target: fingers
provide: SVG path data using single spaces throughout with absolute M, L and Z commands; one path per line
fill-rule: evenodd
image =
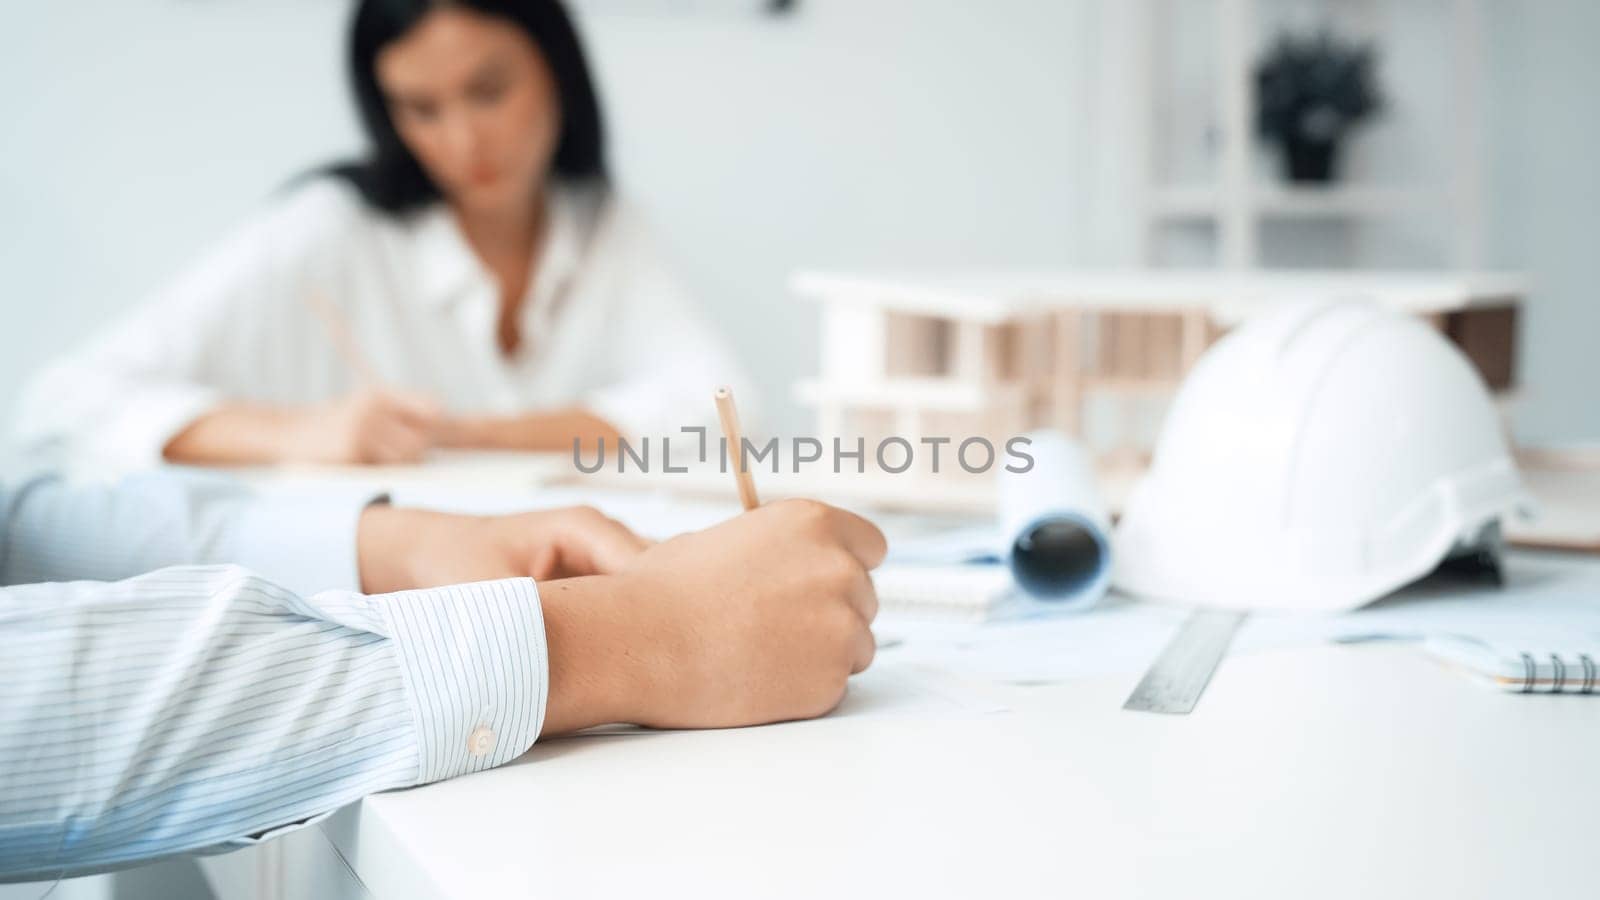
M 536 546 L 527 553 L 522 568 L 513 570 L 524 576 L 529 577 L 541 582 L 575 577 L 583 573 L 569 571 L 566 559 L 559 547 L 553 543 Z
M 825 554 L 838 554 L 814 561 L 824 564 L 829 575 L 827 595 L 844 600 L 865 625 L 871 624 L 878 612 L 879 602 L 875 587 L 868 572 L 882 562 L 887 550 L 887 543 L 881 531 L 869 521 L 853 513 L 815 501 L 803 500 L 787 500 L 765 506 L 746 515 L 764 518 L 767 523 L 780 525 L 775 534 L 791 547 L 795 530 L 816 542 L 810 546 Z
M 553 579 L 617 573 L 629 567 L 652 543 L 636 534 L 619 522 L 590 507 L 576 507 L 565 509 L 525 513 L 498 519 L 496 527 L 509 539 L 514 555 L 526 561 L 531 577 Z
M 887 552 L 887 542 L 881 531 L 870 521 L 854 513 L 816 501 L 808 500 L 784 500 L 762 507 L 749 515 L 787 516 L 820 532 L 827 539 L 839 544 L 869 570 L 877 567 L 883 560 Z
M 858 674 L 868 668 L 875 657 L 877 642 L 868 622 L 854 609 L 836 606 L 824 611 L 820 619 L 824 624 L 828 654 L 834 663 L 818 673 L 821 678 L 839 678 L 841 667 L 851 675 Z
M 619 522 L 591 508 L 557 511 L 566 525 L 558 531 L 558 538 L 566 568 L 574 575 L 613 574 L 627 567 L 651 542 L 641 537 Z
M 400 418 L 415 426 L 432 428 L 442 415 L 442 409 L 438 403 L 426 395 L 404 392 L 384 391 L 376 394 L 375 398 L 386 408 Z
M 859 614 L 865 624 L 870 625 L 875 619 L 879 611 L 879 600 L 874 583 L 865 568 L 858 570 L 858 577 L 853 579 L 853 583 L 845 595 L 852 608 Z
M 435 445 L 440 424 L 441 410 L 433 401 L 420 395 L 382 391 L 371 391 L 354 395 L 348 407 L 351 452 L 356 462 L 385 464 L 412 463 L 421 461 L 429 449 Z
M 410 463 L 421 461 L 433 443 L 431 434 L 425 430 L 401 421 L 391 419 L 372 422 L 362 455 L 372 462 L 383 464 Z
M 854 556 L 835 547 L 819 566 L 818 571 L 826 573 L 824 580 L 819 583 L 821 589 L 818 598 L 830 602 L 841 602 L 864 627 L 870 625 L 877 615 L 879 603 L 875 587 L 868 571 Z
M 849 632 L 850 674 L 858 674 L 870 665 L 876 650 L 876 640 L 871 631 L 870 626 L 878 611 L 878 599 L 874 585 L 866 569 L 853 559 L 849 562 L 850 574 L 842 596 L 850 610 Z
M 887 541 L 881 530 L 870 521 L 854 513 L 836 508 L 831 508 L 834 516 L 835 526 L 845 548 L 855 556 L 868 571 L 881 564 L 887 553 Z
M 853 654 L 851 670 L 852 675 L 865 671 L 871 664 L 875 656 L 876 648 L 876 639 L 870 628 L 863 625 L 853 633 Z

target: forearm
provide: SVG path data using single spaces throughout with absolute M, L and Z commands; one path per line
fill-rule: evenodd
M 639 633 L 639 623 L 628 607 L 638 604 L 640 597 L 630 595 L 627 579 L 616 576 L 593 576 L 541 583 L 540 594 L 549 649 L 549 696 L 543 734 L 567 733 L 602 724 L 639 722 L 651 704 L 656 681 L 647 674 L 665 664 L 654 656 L 664 651 L 659 642 Z
M 285 409 L 236 403 L 222 406 L 195 419 L 168 442 L 163 449 L 163 457 L 170 462 L 207 465 L 238 465 L 269 464 L 285 461 L 289 454 L 286 438 L 298 420 L 297 412 Z
M 524 579 L 373 597 L 337 592 L 302 598 L 238 568 L 172 569 L 118 584 L 44 585 L 0 591 L 0 684 L 0 834 L 0 880 L 86 872 L 229 843 L 326 813 L 373 792 L 432 781 L 499 765 L 523 753 L 537 736 L 543 719 L 548 658 L 536 587 Z
M 375 497 L 365 490 L 320 491 L 316 497 L 261 497 L 233 480 L 213 474 L 162 472 L 129 478 L 113 486 L 74 486 L 54 478 L 38 478 L 8 491 L 0 484 L 0 585 L 79 580 L 114 581 L 175 565 L 238 563 L 302 591 L 358 587 L 355 532 L 358 518 Z
M 520 414 L 513 416 L 472 416 L 452 418 L 445 423 L 440 436 L 440 445 L 461 448 L 537 451 L 571 451 L 575 437 L 586 448 L 592 448 L 599 439 L 603 438 L 614 446 L 620 433 L 612 424 L 588 411 L 575 409 Z

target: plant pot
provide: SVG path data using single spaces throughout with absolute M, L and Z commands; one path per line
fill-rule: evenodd
M 1335 141 L 1321 141 L 1289 140 L 1284 146 L 1288 175 L 1291 182 L 1324 184 L 1334 182 L 1337 165 L 1339 144 Z

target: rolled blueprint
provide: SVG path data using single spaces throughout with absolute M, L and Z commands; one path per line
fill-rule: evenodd
M 1108 516 L 1097 485 L 1092 461 L 1082 447 L 1057 431 L 1038 431 L 1026 436 L 1031 442 L 1023 448 L 1033 459 L 1033 465 L 1023 472 L 999 471 L 997 491 L 1001 532 L 1010 542 L 1004 554 L 1018 588 L 1032 598 L 1084 608 L 1098 602 L 1108 588 L 1111 565 Z

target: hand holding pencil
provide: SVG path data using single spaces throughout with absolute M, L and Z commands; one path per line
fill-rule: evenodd
M 849 677 L 869 667 L 876 650 L 870 626 L 879 606 L 870 574 L 886 553 L 885 536 L 867 519 L 817 501 L 792 499 L 773 502 L 702 531 L 680 535 L 642 551 L 601 597 L 574 599 L 573 606 L 622 630 L 600 653 L 636 668 L 611 695 L 624 698 L 628 707 L 611 713 L 613 720 L 670 728 L 730 727 L 814 717 L 829 712 L 844 698 Z M 546 608 L 565 608 L 564 586 L 584 579 L 540 585 Z M 549 639 L 554 667 L 561 635 L 559 628 Z
M 442 410 L 429 399 L 416 395 L 378 389 L 362 389 L 327 403 L 294 411 L 279 432 L 280 458 L 286 461 L 331 464 L 405 464 L 421 462 L 435 445 L 442 420 Z
M 304 412 L 285 433 L 285 459 L 307 462 L 354 464 L 392 464 L 421 462 L 436 443 L 443 423 L 443 410 L 426 396 L 389 389 L 340 311 L 320 289 L 314 287 L 304 295 L 309 308 L 321 322 L 339 357 L 362 385 L 350 395 Z

